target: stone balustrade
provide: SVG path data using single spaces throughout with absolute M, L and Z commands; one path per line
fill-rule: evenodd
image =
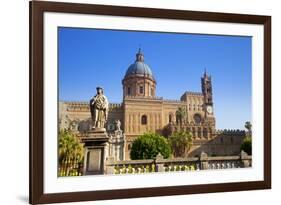
M 202 170 L 215 169 L 230 169 L 237 168 L 252 167 L 252 157 L 248 155 L 243 151 L 241 151 L 241 154 L 237 156 L 223 156 L 209 157 L 206 153 L 202 152 L 200 156 L 201 157 L 182 158 L 168 159 L 164 159 L 162 155 L 159 154 L 155 159 L 143 160 L 134 160 L 118 161 L 114 161 L 114 157 L 108 157 L 106 161 L 106 174 L 132 174 L 156 172 L 161 172 L 184 171 Z

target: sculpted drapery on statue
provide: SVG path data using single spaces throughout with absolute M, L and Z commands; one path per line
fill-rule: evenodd
M 104 127 L 107 120 L 108 114 L 108 102 L 107 98 L 103 93 L 103 88 L 99 87 L 96 88 L 97 93 L 90 101 L 90 107 L 93 124 L 92 122 L 92 129 L 96 129 L 105 130 L 105 128 Z
M 118 120 L 116 120 L 115 124 L 116 122 L 116 130 L 119 131 L 121 130 L 121 122 L 118 118 Z

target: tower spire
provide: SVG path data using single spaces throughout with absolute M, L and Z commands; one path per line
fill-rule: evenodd
M 212 85 L 211 78 L 207 73 L 206 68 L 205 68 L 203 77 L 201 77 L 201 83 L 202 93 L 204 96 L 204 103 L 207 105 L 213 105 L 213 102 L 212 97 L 213 99 L 212 90 Z

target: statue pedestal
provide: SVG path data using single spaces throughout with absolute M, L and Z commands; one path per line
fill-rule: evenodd
M 83 174 L 85 175 L 89 175 L 104 174 L 105 170 L 105 162 L 106 158 L 108 155 L 108 144 L 109 138 L 105 130 L 106 129 L 99 128 L 101 129 L 95 129 L 88 132 L 85 137 L 82 138 L 82 143 L 83 141 L 85 149 L 84 156 L 84 163 Z

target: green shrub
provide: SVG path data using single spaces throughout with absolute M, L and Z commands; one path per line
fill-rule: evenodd
M 140 136 L 133 142 L 130 154 L 130 156 L 132 160 L 143 159 L 152 159 L 156 158 L 157 154 L 160 153 L 164 158 L 168 158 L 170 156 L 171 152 L 171 148 L 166 138 L 158 134 L 150 133 L 146 133 Z

